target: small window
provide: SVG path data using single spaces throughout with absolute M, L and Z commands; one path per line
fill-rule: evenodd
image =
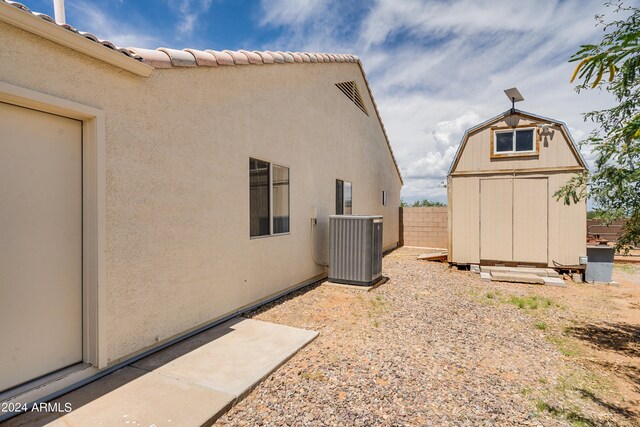
M 529 153 L 536 153 L 535 132 L 533 128 L 527 128 L 529 129 L 505 130 L 496 130 L 494 139 L 495 143 L 494 150 L 494 154 L 506 154 Z
M 274 165 L 272 166 L 273 174 L 272 190 L 273 196 L 273 234 L 289 233 L 289 168 Z
M 269 197 L 270 193 L 269 189 L 270 175 L 269 163 L 254 159 L 250 159 L 250 237 L 270 235 L 269 216 L 269 208 L 270 202 Z
M 341 180 L 336 180 L 336 215 L 352 215 L 352 184 L 349 182 Z
M 534 151 L 534 133 L 533 129 L 528 129 L 526 130 L 516 131 L 516 136 L 515 152 L 521 152 Z
M 382 204 L 383 206 L 387 206 L 387 192 L 383 190 L 382 193 Z
M 249 162 L 250 182 L 250 237 L 256 237 L 287 233 L 290 229 L 289 168 L 272 164 L 267 162 L 251 158 Z

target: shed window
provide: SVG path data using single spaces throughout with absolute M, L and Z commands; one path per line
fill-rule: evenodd
M 384 189 L 382 192 L 382 204 L 383 206 L 387 206 L 387 193 Z
M 336 215 L 352 215 L 352 184 L 349 182 L 341 180 L 336 180 Z
M 256 237 L 288 233 L 290 229 L 289 168 L 272 164 L 261 160 L 250 158 L 249 164 L 250 180 L 250 237 Z
M 496 130 L 494 139 L 495 143 L 494 152 L 497 154 L 528 153 L 532 153 L 536 152 L 535 139 L 535 132 L 533 128 L 529 128 L 525 129 L 519 129 L 499 131 Z

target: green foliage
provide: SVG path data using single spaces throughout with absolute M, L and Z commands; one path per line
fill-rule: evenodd
M 639 275 L 640 277 L 640 265 L 629 264 L 625 263 L 614 263 L 614 270 L 618 270 L 630 275 Z
M 538 308 L 548 308 L 554 306 L 555 304 L 552 300 L 548 298 L 535 295 L 523 297 L 515 295 L 512 295 L 507 302 L 517 306 L 518 308 L 523 309 L 527 308 L 534 310 Z
M 596 426 L 596 423 L 591 419 L 584 416 L 574 408 L 564 408 L 551 405 L 537 398 L 535 402 L 536 409 L 539 413 L 546 412 L 555 417 L 564 419 L 570 423 L 573 427 L 581 427 Z
M 414 202 L 410 206 L 410 204 L 401 199 L 400 206 L 401 207 L 443 207 L 448 206 L 445 204 L 440 202 L 428 200 L 428 199 L 419 200 Z
M 589 112 L 584 114 L 585 121 L 591 121 L 598 126 L 581 145 L 589 144 L 596 157 L 595 168 L 592 174 L 577 175 L 555 194 L 557 199 L 563 199 L 566 204 L 574 203 L 585 198 L 587 191 L 597 207 L 594 215 L 608 223 L 618 218 L 628 217 L 627 224 L 616 246 L 617 251 L 626 252 L 632 247 L 640 245 L 640 43 L 640 9 L 625 6 L 620 2 L 609 2 L 604 5 L 613 9 L 613 13 L 625 17 L 605 24 L 604 15 L 595 16 L 605 33 L 600 43 L 584 45 L 570 58 L 570 62 L 579 62 L 570 81 L 576 78 L 581 82 L 576 88 L 577 93 L 583 90 L 604 89 L 614 96 L 617 105 L 609 109 Z
M 580 349 L 576 342 L 564 336 L 553 335 L 555 336 L 548 336 L 547 339 L 550 342 L 555 345 L 562 354 L 568 357 L 575 357 L 580 355 L 581 353 Z
M 534 324 L 535 327 L 540 330 L 545 331 L 547 330 L 548 326 L 546 323 L 546 322 L 541 321 Z
M 440 202 L 435 201 L 431 201 L 427 199 L 416 201 L 412 204 L 412 207 L 443 207 L 447 205 Z
M 327 379 L 326 377 L 322 372 L 318 371 L 305 371 L 300 374 L 302 378 L 307 379 L 305 380 L 319 381 L 323 382 L 328 380 Z

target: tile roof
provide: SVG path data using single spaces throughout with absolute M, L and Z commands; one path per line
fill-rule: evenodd
M 357 63 L 359 60 L 357 56 L 349 54 L 332 54 L 301 52 L 263 51 L 229 50 L 220 51 L 214 50 L 203 50 L 189 49 L 179 50 L 167 48 L 152 49 L 128 48 L 131 54 L 141 58 L 143 62 L 157 68 L 190 67 L 203 66 L 207 67 L 228 66 L 232 65 L 306 63 Z
M 142 61 L 142 58 L 131 52 L 130 50 L 116 46 L 111 42 L 107 40 L 102 40 L 91 33 L 80 31 L 68 24 L 57 24 L 54 19 L 47 15 L 42 13 L 32 11 L 27 7 L 21 3 L 9 0 L 0 0 L 0 1 L 23 11 L 67 30 L 101 45 L 105 46 L 105 47 L 119 52 L 129 57 Z
M 6 4 L 59 27 L 84 38 L 155 68 L 198 67 L 212 67 L 236 65 L 250 65 L 300 63 L 354 63 L 358 65 L 370 96 L 379 122 L 401 182 L 403 181 L 401 173 L 390 144 L 384 125 L 382 121 L 361 61 L 356 55 L 301 52 L 263 51 L 252 51 L 240 50 L 236 51 L 226 50 L 221 51 L 188 49 L 181 50 L 166 48 L 150 49 L 118 47 L 109 41 L 100 39 L 91 33 L 80 31 L 67 24 L 58 24 L 48 15 L 32 11 L 21 3 L 9 0 L 0 0 L 0 3 Z
M 203 51 L 194 49 L 187 49 L 181 50 L 165 48 L 159 48 L 154 50 L 131 47 L 127 48 L 118 47 L 109 41 L 100 39 L 94 35 L 77 29 L 68 24 L 58 24 L 53 18 L 46 14 L 33 11 L 21 3 L 9 0 L 0 0 L 0 1 L 67 30 L 101 45 L 143 62 L 156 68 L 187 67 L 216 67 L 220 65 L 279 64 L 301 62 L 358 62 L 358 58 L 354 55 L 341 55 L 322 53 L 296 52 L 249 51 L 245 50 L 226 50 L 222 51 L 214 50 Z
M 359 61 L 355 55 L 297 52 L 250 51 L 242 50 L 236 51 L 226 50 L 222 51 L 212 50 L 203 51 L 192 49 L 179 50 L 166 48 L 159 48 L 155 50 L 136 48 L 125 48 L 119 47 L 107 40 L 103 40 L 90 33 L 81 31 L 67 24 L 57 24 L 53 18 L 45 14 L 32 11 L 26 6 L 18 2 L 9 0 L 0 0 L 0 1 L 67 30 L 110 49 L 117 51 L 125 55 L 157 68 L 188 67 L 202 66 L 209 67 L 214 67 L 222 65 L 276 64 L 295 63 L 349 62 L 354 63 Z

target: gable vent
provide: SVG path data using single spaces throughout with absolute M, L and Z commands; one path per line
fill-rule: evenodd
M 368 116 L 369 115 L 366 109 L 358 88 L 355 81 L 345 82 L 335 84 L 354 104 Z

